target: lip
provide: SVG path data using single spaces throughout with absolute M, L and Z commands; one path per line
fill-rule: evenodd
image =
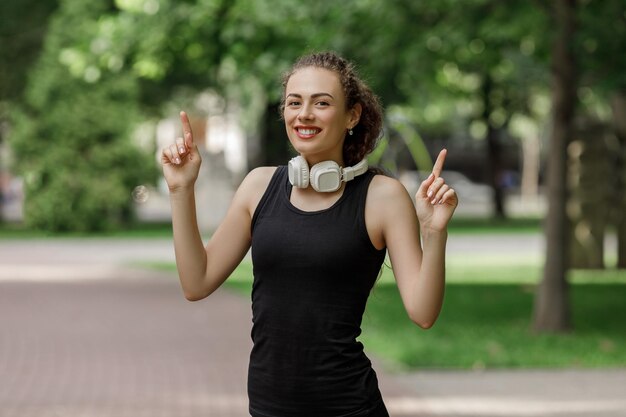
M 298 125 L 294 127 L 294 130 L 297 136 L 301 139 L 311 139 L 322 131 L 322 129 L 316 126 L 304 125 Z M 303 133 L 304 130 L 308 130 L 315 131 L 315 133 Z

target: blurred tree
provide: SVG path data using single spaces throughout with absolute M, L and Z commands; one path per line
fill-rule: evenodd
M 589 116 L 582 115 L 578 124 L 567 148 L 567 199 L 566 204 L 570 233 L 570 244 L 569 267 L 575 269 L 604 269 L 604 241 L 606 228 L 609 224 L 613 206 L 611 202 L 617 179 L 614 168 L 613 160 L 609 146 L 610 136 L 610 131 L 607 124 L 593 120 L 587 120 Z
M 485 177 L 494 190 L 494 216 L 505 217 L 504 197 L 505 175 L 503 169 L 504 145 L 511 139 L 507 132 L 509 121 L 518 113 L 532 120 L 537 119 L 532 103 L 537 90 L 545 86 L 547 69 L 543 62 L 542 32 L 547 26 L 545 15 L 530 2 L 522 1 L 499 2 L 491 0 L 471 1 L 448 0 L 436 2 L 416 2 L 397 0 L 375 6 L 366 1 L 375 11 L 361 9 L 351 13 L 345 18 L 346 36 L 358 63 L 362 62 L 369 73 L 376 74 L 374 86 L 389 104 L 401 104 L 403 115 L 412 119 L 429 136 L 438 131 L 441 136 L 455 136 L 458 130 L 469 131 L 476 139 L 485 141 L 486 161 Z M 389 52 L 393 50 L 393 59 L 383 59 Z
M 14 112 L 15 127 L 10 138 L 16 156 L 17 170 L 25 179 L 24 215 L 27 226 L 53 231 L 79 230 L 90 231 L 125 225 L 131 221 L 133 203 L 131 192 L 134 187 L 154 178 L 156 173 L 153 159 L 130 142 L 131 129 L 137 117 L 138 88 L 135 78 L 116 65 L 110 65 L 106 72 L 87 51 L 99 51 L 102 47 L 101 40 L 94 35 L 99 21 L 112 11 L 112 4 L 104 0 L 86 3 L 79 0 L 62 0 L 58 11 L 51 21 L 43 52 L 31 74 L 24 105 Z
M 590 188 L 595 187 L 596 198 L 586 202 L 587 209 L 582 211 L 580 221 L 589 226 L 589 232 L 581 236 L 592 242 L 598 257 L 603 255 L 604 234 L 607 226 L 615 224 L 618 234 L 618 267 L 626 269 L 626 137 L 624 123 L 626 116 L 626 108 L 623 104 L 626 90 L 626 55 L 623 51 L 626 37 L 626 2 L 622 0 L 599 1 L 581 0 L 580 15 L 580 31 L 576 44 L 580 58 L 581 78 L 578 93 L 584 114 L 585 124 L 594 126 L 592 130 L 581 136 L 581 140 L 586 148 L 601 148 L 604 157 L 588 158 L 582 169 L 590 173 Z M 582 247 L 581 237 L 577 236 L 574 240 L 578 247 Z M 601 175 L 602 169 L 608 171 L 605 175 Z
M 270 160 L 284 160 L 288 149 L 277 111 L 280 94 L 278 74 L 287 68 L 289 63 L 306 48 L 307 39 L 322 29 L 312 30 L 317 16 L 326 13 L 324 6 L 296 3 L 286 0 L 237 0 L 200 0 L 181 2 L 166 0 L 156 2 L 148 0 L 115 0 L 119 12 L 99 21 L 98 36 L 106 40 L 106 49 L 101 55 L 101 66 L 111 61 L 128 69 L 139 81 L 142 107 L 159 117 L 164 102 L 180 96 L 192 98 L 200 92 L 209 90 L 223 97 L 224 110 L 234 102 L 242 110 L 244 128 L 249 132 L 261 131 L 274 139 L 268 143 L 254 142 L 261 137 L 251 134 L 249 147 L 256 150 L 264 148 Z M 255 165 L 264 162 L 254 155 L 259 151 L 250 151 Z
M 95 88 L 109 81 L 109 74 L 117 74 L 115 83 L 124 80 L 134 87 L 127 89 L 129 103 L 138 100 L 143 111 L 159 117 L 164 102 L 180 96 L 194 97 L 195 92 L 209 89 L 224 97 L 224 107 L 236 102 L 242 111 L 244 127 L 250 134 L 251 165 L 284 161 L 290 152 L 277 111 L 280 96 L 279 73 L 287 69 L 297 56 L 314 50 L 333 49 L 358 63 L 360 72 L 381 97 L 389 112 L 405 121 L 407 126 L 417 127 L 427 143 L 435 138 L 454 137 L 466 140 L 468 130 L 474 138 L 484 141 L 490 168 L 488 176 L 495 190 L 494 213 L 505 214 L 502 202 L 502 147 L 512 139 L 507 132 L 512 120 L 521 118 L 526 125 L 534 124 L 532 136 L 535 146 L 544 114 L 535 103 L 546 91 L 549 50 L 546 33 L 550 33 L 550 24 L 541 2 L 478 0 L 444 0 L 437 2 L 350 0 L 339 2 L 294 3 L 290 0 L 112 0 L 90 16 L 90 28 L 73 35 L 62 48 L 66 61 L 60 66 L 78 73 L 76 61 L 84 60 L 82 82 Z M 619 45 L 616 39 L 605 40 L 595 39 L 596 51 L 603 51 L 604 44 Z M 589 58 L 588 65 L 597 65 L 599 55 Z M 268 153 L 264 156 L 254 155 L 260 148 Z M 97 82 L 85 81 L 99 73 Z M 601 7 L 598 2 L 586 2 L 590 6 Z M 615 7 L 621 0 L 606 1 Z M 586 48 L 593 48 L 594 42 L 587 41 Z M 593 26 L 589 33 L 601 31 Z
M 209 88 L 228 98 L 225 103 L 236 102 L 243 106 L 247 131 L 262 131 L 258 142 L 250 141 L 251 148 L 265 150 L 265 156 L 255 157 L 253 151 L 251 165 L 283 161 L 289 155 L 288 144 L 276 110 L 280 98 L 279 73 L 287 69 L 296 57 L 309 51 L 332 49 L 359 63 L 359 69 L 387 105 L 402 104 L 411 108 L 413 123 L 423 128 L 436 126 L 442 136 L 463 127 L 449 123 L 449 118 L 458 116 L 457 107 L 471 108 L 461 117 L 479 120 L 487 137 L 491 166 L 499 166 L 501 143 L 507 139 L 505 126 L 514 111 L 528 112 L 527 96 L 540 71 L 533 71 L 534 40 L 530 34 L 541 16 L 523 1 L 504 7 L 497 2 L 484 0 L 459 7 L 462 1 L 448 0 L 440 4 L 396 0 L 384 3 L 368 0 L 347 0 L 343 2 L 297 3 L 287 0 L 240 0 L 236 1 L 202 0 L 183 2 L 160 1 L 154 8 L 148 0 L 118 0 L 119 14 L 110 18 L 108 24 L 111 49 L 141 80 L 142 101 L 147 104 L 158 103 L 185 85 L 193 92 Z M 501 169 L 497 168 L 489 178 L 497 189 L 496 212 L 503 212 Z M 512 6 L 519 15 L 511 23 L 507 12 Z M 394 59 L 385 59 L 391 50 L 394 54 Z
M 6 0 L 0 3 L 0 178 L 9 168 L 2 165 L 7 158 L 3 154 L 5 138 L 8 128 L 9 110 L 16 102 L 20 100 L 26 83 L 26 75 L 30 67 L 40 51 L 43 38 L 46 32 L 48 18 L 57 6 L 57 0 Z M 3 220 L 3 190 L 0 186 L 0 224 Z
M 534 330 L 540 332 L 560 332 L 568 330 L 570 326 L 570 312 L 568 298 L 568 286 L 566 277 L 569 265 L 568 253 L 569 249 L 568 222 L 566 212 L 567 193 L 566 189 L 567 157 L 567 146 L 573 135 L 578 71 L 574 51 L 576 12 L 576 0 L 558 0 L 553 3 L 554 11 L 553 15 L 555 31 L 551 60 L 552 64 L 553 90 L 553 111 L 552 131 L 548 156 L 548 199 L 549 207 L 545 223 L 546 249 L 546 257 L 543 277 L 537 289 L 534 310 Z
M 616 92 L 611 101 L 613 117 L 613 126 L 618 141 L 616 152 L 619 156 L 615 172 L 617 189 L 614 195 L 614 211 L 618 246 L 617 267 L 621 269 L 626 269 L 626 86 L 624 89 Z

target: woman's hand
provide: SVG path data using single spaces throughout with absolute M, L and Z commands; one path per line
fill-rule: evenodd
M 444 148 L 439 154 L 435 163 L 431 174 L 426 180 L 422 182 L 416 194 L 416 211 L 422 230 L 439 232 L 445 230 L 458 204 L 458 198 L 454 190 L 445 183 L 444 179 L 440 176 L 442 171 L 447 152 Z
M 180 117 L 183 128 L 184 138 L 177 138 L 175 142 L 169 146 L 163 148 L 161 158 L 163 173 L 170 192 L 174 192 L 184 189 L 192 189 L 198 176 L 201 163 L 201 158 L 197 147 L 194 143 L 191 127 L 187 114 L 181 110 Z

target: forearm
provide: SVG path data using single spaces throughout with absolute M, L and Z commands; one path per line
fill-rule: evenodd
M 412 314 L 412 320 L 422 327 L 427 328 L 431 327 L 436 320 L 442 307 L 445 288 L 445 253 L 447 238 L 447 231 L 435 232 L 426 232 L 422 231 L 422 238 L 423 254 L 419 277 L 415 284 Z
M 187 299 L 192 300 L 203 298 L 207 295 L 206 284 L 207 256 L 198 227 L 196 214 L 195 195 L 193 189 L 170 192 L 170 200 L 172 212 L 172 221 L 176 264 L 182 288 Z

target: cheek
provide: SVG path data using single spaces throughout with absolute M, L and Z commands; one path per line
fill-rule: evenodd
M 283 119 L 286 123 L 295 119 L 297 115 L 297 113 L 292 110 L 286 109 L 283 112 Z

